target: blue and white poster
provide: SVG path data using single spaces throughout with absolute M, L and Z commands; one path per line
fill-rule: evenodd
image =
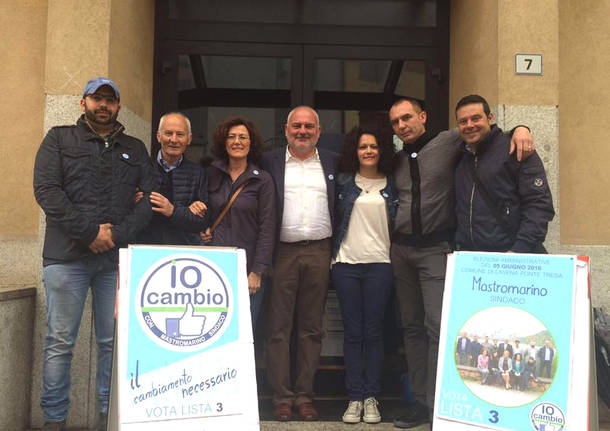
M 530 255 L 506 253 L 482 253 L 460 252 L 449 256 L 443 304 L 443 318 L 439 348 L 434 429 L 448 430 L 475 429 L 554 431 L 577 430 L 566 426 L 575 403 L 570 403 L 570 393 L 573 389 L 574 328 L 577 285 L 576 274 L 580 261 L 576 256 Z M 588 286 L 584 286 L 586 296 Z M 583 337 L 588 339 L 588 331 Z M 589 352 L 579 352 L 584 356 Z
M 175 424 L 184 430 L 259 429 L 258 408 L 253 345 L 244 251 L 231 248 L 221 248 L 130 246 L 128 250 L 121 250 L 120 275 L 121 280 L 118 297 L 117 328 L 117 348 L 115 376 L 118 409 L 117 430 L 166 430 Z

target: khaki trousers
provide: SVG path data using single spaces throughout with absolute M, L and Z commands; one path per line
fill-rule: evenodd
M 269 382 L 274 392 L 274 404 L 282 403 L 299 405 L 303 403 L 312 401 L 314 377 L 318 367 L 323 333 L 323 316 L 328 287 L 331 243 L 330 238 L 317 241 L 293 243 L 279 242 L 271 287 L 269 294 L 267 333 L 267 373 Z M 296 373 L 293 386 L 290 372 L 290 339 L 294 321 L 296 325 Z

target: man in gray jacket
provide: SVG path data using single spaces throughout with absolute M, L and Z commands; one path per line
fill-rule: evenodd
M 431 420 L 433 410 L 443 291 L 446 266 L 446 256 L 451 250 L 450 242 L 453 236 L 455 225 L 453 190 L 454 169 L 458 159 L 461 137 L 456 130 L 442 132 L 435 136 L 427 133 L 425 127 L 427 116 L 418 99 L 404 98 L 394 102 L 389 112 L 389 118 L 394 132 L 404 143 L 403 150 L 399 152 L 395 175 L 396 184 L 399 194 L 399 203 L 391 249 L 391 259 L 394 271 L 397 300 L 399 305 L 411 389 L 414 395 L 415 402 L 408 406 L 404 415 L 394 421 L 394 425 L 401 428 L 411 428 Z M 527 128 L 517 127 L 511 141 L 516 145 L 518 158 L 523 150 L 533 150 L 533 143 Z

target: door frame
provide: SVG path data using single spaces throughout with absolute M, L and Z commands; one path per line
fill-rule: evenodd
M 303 103 L 303 48 L 297 45 L 283 44 L 219 42 L 184 41 L 168 40 L 163 43 L 159 50 L 161 59 L 160 70 L 156 77 L 156 87 L 158 95 L 153 112 L 153 137 L 157 123 L 163 113 L 199 106 L 236 106 L 232 101 L 239 100 L 246 101 L 238 106 L 245 107 L 289 108 Z M 201 55 L 287 58 L 291 59 L 291 81 L 290 88 L 286 90 L 259 89 L 215 88 L 197 88 L 179 93 L 177 76 L 179 55 L 197 56 Z M 204 105 L 197 105 L 197 101 L 203 98 L 211 99 L 214 104 Z M 151 145 L 153 155 L 159 150 L 159 145 L 154 139 Z
M 311 57 L 330 51 L 334 58 L 340 58 L 367 52 L 365 59 L 379 57 L 402 59 L 425 59 L 427 66 L 426 75 L 426 102 L 429 113 L 427 128 L 432 131 L 447 129 L 449 121 L 449 43 L 450 3 L 440 0 L 436 1 L 436 27 L 385 27 L 338 26 L 303 24 L 297 21 L 293 24 L 238 22 L 230 23 L 230 31 L 226 31 L 228 23 L 170 19 L 170 0 L 155 0 L 155 42 L 153 68 L 153 95 L 152 136 L 155 136 L 157 123 L 161 115 L 178 108 L 175 89 L 173 94 L 167 83 L 167 74 L 175 73 L 177 64 L 172 63 L 171 49 L 186 49 L 193 54 L 198 48 L 204 53 L 219 55 L 258 55 L 287 56 L 292 58 L 293 80 L 291 90 L 291 106 L 315 102 L 307 94 L 313 95 L 313 73 Z M 311 66 L 304 69 L 308 61 Z M 303 85 L 295 84 L 300 80 Z M 157 144 L 153 138 L 153 146 Z
M 232 101 L 242 99 L 240 106 L 288 108 L 302 104 L 322 109 L 350 109 L 350 104 L 361 105 L 360 109 L 377 110 L 387 110 L 397 98 L 393 92 L 387 94 L 357 93 L 349 93 L 325 98 L 327 102 L 316 101 L 314 86 L 315 60 L 324 58 L 341 59 L 408 61 L 423 61 L 426 66 L 426 81 L 425 100 L 428 113 L 428 130 L 438 131 L 446 127 L 447 120 L 443 121 L 443 113 L 447 112 L 447 101 L 442 100 L 442 82 L 435 75 L 441 67 L 439 50 L 431 47 L 382 47 L 335 45 L 309 45 L 220 42 L 182 41 L 169 40 L 163 43 L 161 49 L 161 69 L 157 77 L 157 94 L 155 108 L 153 129 L 163 113 L 195 106 L 197 99 L 206 98 L 214 100 L 209 106 L 236 106 Z M 291 85 L 289 90 L 265 90 L 224 88 L 200 88 L 186 91 L 180 96 L 177 89 L 178 55 L 215 55 L 287 58 L 291 59 Z M 335 106 L 327 105 L 331 98 Z

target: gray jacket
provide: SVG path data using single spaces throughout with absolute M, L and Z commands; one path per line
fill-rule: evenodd
M 395 174 L 395 180 L 399 195 L 399 208 L 396 216 L 394 242 L 417 246 L 427 246 L 451 239 L 455 225 L 454 200 L 453 193 L 454 169 L 459 157 L 459 145 L 461 138 L 457 130 L 442 132 L 432 138 L 427 134 L 422 135 L 418 141 L 412 144 L 405 144 L 403 150 L 399 152 Z

